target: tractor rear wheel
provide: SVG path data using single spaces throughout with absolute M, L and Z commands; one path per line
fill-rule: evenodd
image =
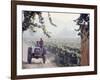
M 28 56 L 27 61 L 30 65 L 31 64 L 32 54 L 32 48 L 30 46 L 28 49 Z

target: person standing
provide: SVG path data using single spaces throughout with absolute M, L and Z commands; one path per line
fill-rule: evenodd
M 41 37 L 39 43 L 40 44 L 40 48 L 43 48 L 44 42 Z

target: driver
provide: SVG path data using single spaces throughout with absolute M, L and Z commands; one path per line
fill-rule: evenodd
M 39 42 L 40 48 L 43 48 L 44 43 L 41 37 Z

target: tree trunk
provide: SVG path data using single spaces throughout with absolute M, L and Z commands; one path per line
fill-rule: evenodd
M 87 40 L 84 36 L 81 40 L 81 66 L 84 66 L 89 65 L 89 39 L 87 37 Z

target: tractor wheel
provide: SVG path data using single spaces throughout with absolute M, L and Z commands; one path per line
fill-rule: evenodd
M 46 61 L 46 57 L 44 55 L 43 58 L 42 57 L 43 60 L 44 65 Z
M 28 49 L 28 56 L 27 61 L 30 65 L 31 64 L 32 54 L 32 48 L 30 46 Z

